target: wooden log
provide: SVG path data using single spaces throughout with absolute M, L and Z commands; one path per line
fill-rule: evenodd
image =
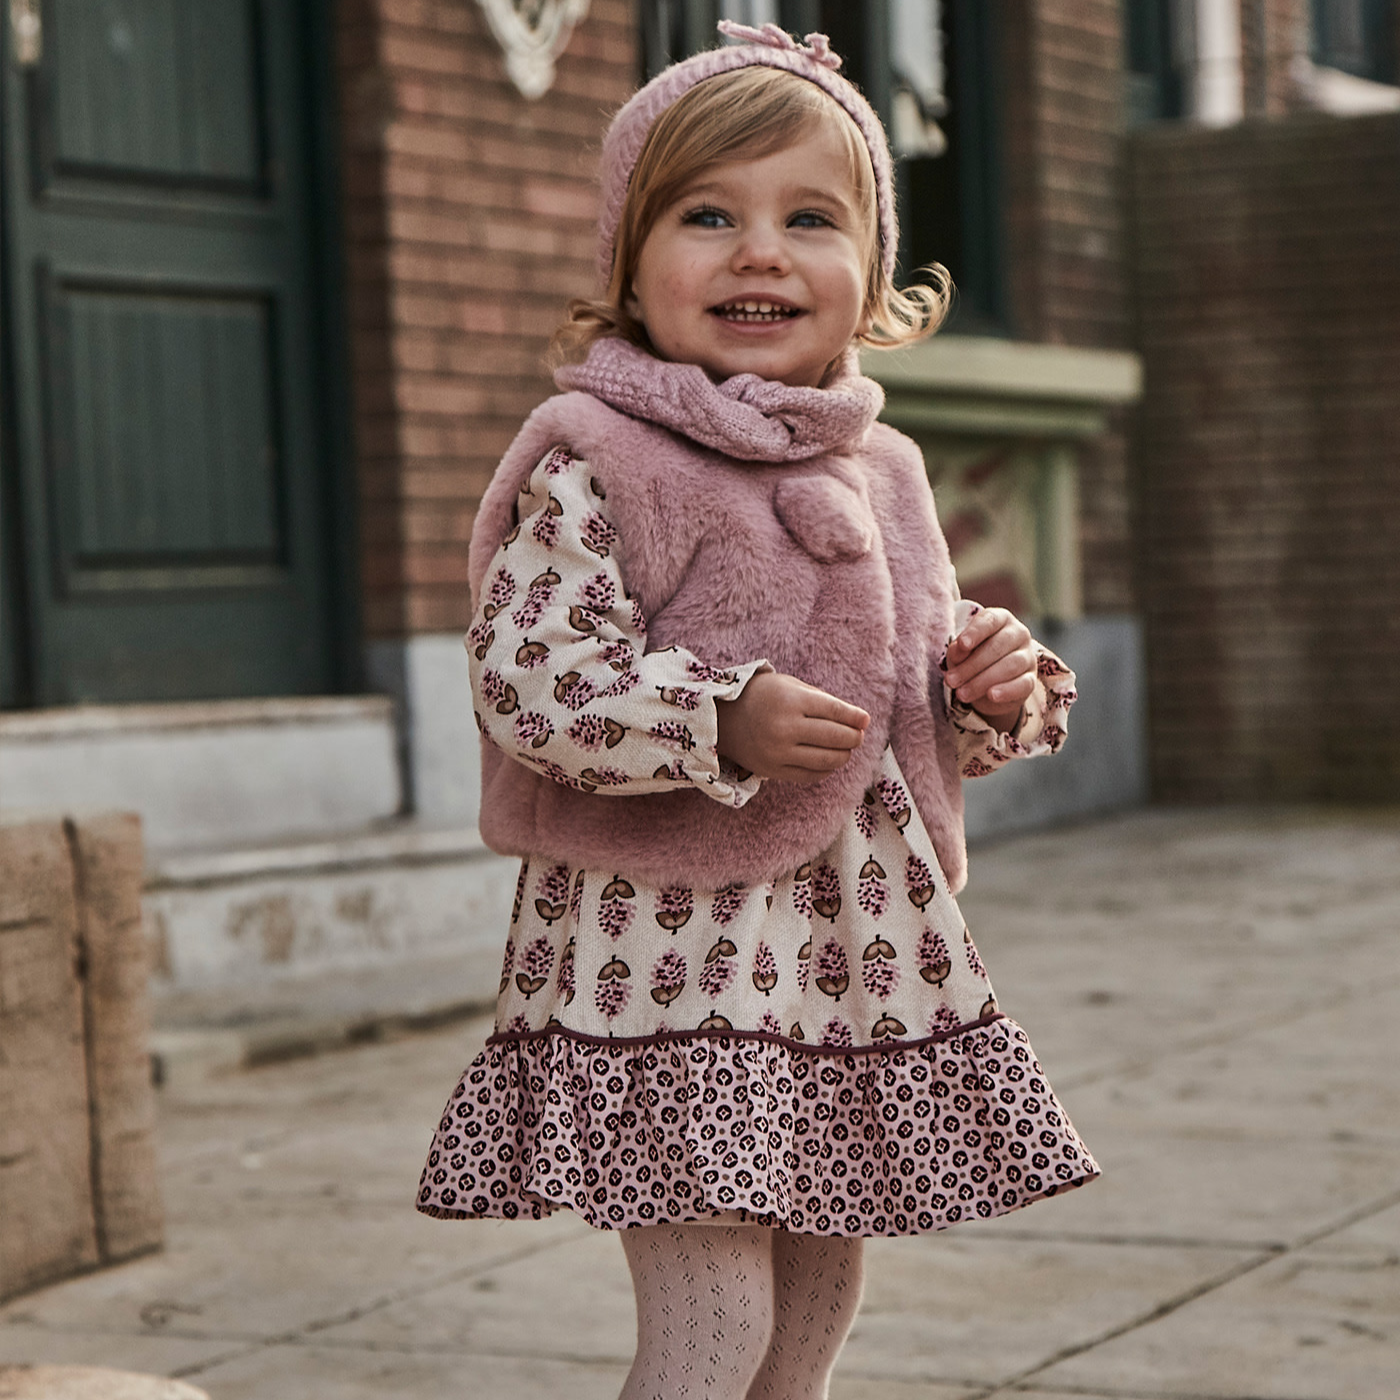
M 78 1366 L 41 1365 L 31 1366 L 0 1367 L 0 1400 L 209 1400 L 207 1393 L 184 1382 L 161 1377 L 116 1371 L 108 1368 Z
M 112 1263 L 160 1246 L 163 1226 L 155 1146 L 155 1103 L 149 1068 L 148 954 L 141 923 L 142 847 L 139 819 L 120 813 L 79 818 L 0 819 L 0 1300 L 104 1263 Z
M 70 844 L 62 819 L 0 822 L 0 1300 L 94 1265 L 100 1260 L 92 1185 L 88 1084 L 84 1040 L 78 904 Z

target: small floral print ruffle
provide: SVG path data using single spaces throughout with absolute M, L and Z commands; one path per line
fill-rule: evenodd
M 838 1236 L 898 1236 L 936 1231 L 964 1219 L 992 1217 L 1091 1181 L 1100 1171 L 1053 1094 L 1021 1028 L 1007 1017 L 997 1016 L 915 1043 L 853 1051 L 800 1045 L 767 1035 L 673 1035 L 628 1043 L 552 1031 L 494 1037 L 462 1077 L 446 1108 L 422 1176 L 416 1208 L 437 1218 L 539 1218 L 570 1207 L 593 1227 L 614 1229 L 733 1216 L 801 1233 Z

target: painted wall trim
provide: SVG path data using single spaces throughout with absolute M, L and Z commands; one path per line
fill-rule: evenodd
M 867 351 L 862 358 L 862 370 L 889 390 L 950 394 L 1073 405 L 1113 406 L 1135 402 L 1142 393 L 1142 358 L 1134 352 L 1021 342 L 991 337 L 941 335 L 901 351 Z

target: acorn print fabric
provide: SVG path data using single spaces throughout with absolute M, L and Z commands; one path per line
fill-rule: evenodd
M 757 791 L 761 780 L 722 769 L 715 747 L 715 701 L 736 698 L 754 672 L 770 669 L 761 658 L 744 667 L 720 670 L 675 647 L 644 654 L 646 625 L 638 605 L 625 593 L 620 563 L 621 545 L 586 463 L 561 449 L 549 454 L 532 475 L 518 502 L 521 525 L 493 559 L 467 641 L 477 724 L 492 743 L 549 778 L 584 791 L 612 789 L 641 794 L 696 785 L 717 801 L 740 807 Z
M 1004 1016 L 890 751 L 878 776 L 830 848 L 770 885 L 713 889 L 647 886 L 619 871 L 585 870 L 537 859 L 522 862 L 502 970 L 495 1031 L 448 1101 L 423 1172 L 417 1208 L 440 1218 L 537 1218 L 566 1206 L 599 1228 L 739 1218 L 820 1235 L 893 1235 L 937 1230 L 961 1219 L 990 1216 L 1083 1183 L 1099 1171 L 1048 1085 L 1021 1028 Z M 645 622 L 622 591 L 618 541 L 583 464 L 560 450 L 538 467 L 522 499 L 521 528 L 496 557 L 469 642 L 481 724 L 494 742 L 562 782 L 593 783 L 606 763 L 615 786 L 690 782 L 717 800 L 742 805 L 760 781 L 724 770 L 715 753 L 714 699 L 734 696 L 762 662 L 721 674 L 679 649 L 645 655 Z M 1052 751 L 1063 742 L 1074 676 L 1045 651 L 1035 698 L 1015 735 L 999 735 L 966 707 L 951 705 L 964 773 L 973 777 L 1013 758 Z M 695 693 L 683 712 L 690 743 L 681 751 L 668 738 L 680 690 Z M 567 672 L 528 664 L 534 644 L 568 656 Z M 641 672 L 638 684 L 617 689 L 617 676 Z

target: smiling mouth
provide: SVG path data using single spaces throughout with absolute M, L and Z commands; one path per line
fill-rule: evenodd
M 790 320 L 802 314 L 799 308 L 759 298 L 737 300 L 721 304 L 710 309 L 712 313 L 724 320 L 745 323 L 769 323 Z

